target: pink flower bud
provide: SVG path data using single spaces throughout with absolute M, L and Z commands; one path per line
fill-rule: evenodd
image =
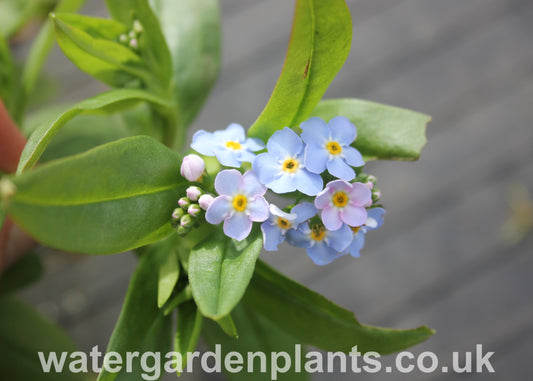
M 201 189 L 195 186 L 190 186 L 186 191 L 187 198 L 192 201 L 197 201 L 198 199 L 203 193 Z
M 207 210 L 214 200 L 214 198 L 212 195 L 208 194 L 205 194 L 201 196 L 200 197 L 198 201 L 198 202 L 200 206 L 203 210 Z
M 188 210 L 187 211 L 190 216 L 193 217 L 193 218 L 198 216 L 201 210 L 199 205 L 197 204 L 191 204 L 188 208 Z
M 371 190 L 373 189 L 374 185 L 374 183 L 370 181 L 367 182 L 363 184 L 366 186 Z
M 205 169 L 205 163 L 203 159 L 199 156 L 194 154 L 191 154 L 184 157 L 182 163 L 180 172 L 182 176 L 186 178 L 189 181 L 197 181 L 202 175 Z

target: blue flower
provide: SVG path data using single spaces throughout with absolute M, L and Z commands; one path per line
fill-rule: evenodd
M 276 206 L 272 204 L 270 206 L 270 217 L 260 226 L 263 234 L 264 248 L 268 251 L 274 251 L 278 250 L 278 245 L 285 240 L 285 236 L 288 230 L 297 228 L 302 222 L 306 221 L 317 214 L 316 208 L 310 203 L 302 203 L 293 207 L 290 213 L 284 212 Z
M 353 233 L 348 226 L 344 224 L 341 228 L 335 231 L 326 230 L 322 224 L 318 224 L 310 226 L 309 223 L 304 223 L 297 229 L 293 229 L 287 232 L 287 241 L 294 246 L 306 248 L 307 253 L 316 265 L 325 265 L 331 263 L 332 261 L 345 254 L 345 250 L 351 242 L 353 237 Z
M 258 180 L 256 176 L 252 171 L 248 171 L 243 175 L 235 169 L 220 171 L 215 179 L 215 188 L 220 196 L 216 197 L 208 208 L 205 217 L 207 221 L 212 224 L 218 224 L 224 221 L 223 229 L 225 234 L 230 237 L 240 241 L 248 236 L 252 227 L 252 222 L 264 222 L 269 216 L 269 207 L 267 202 L 263 196 L 267 190 Z
M 348 119 L 342 116 L 336 116 L 327 123 L 319 117 L 313 117 L 306 121 L 302 122 L 300 126 L 303 131 L 301 136 L 306 145 L 304 162 L 307 169 L 312 172 L 319 174 L 323 172 L 327 169 L 330 174 L 344 180 L 349 181 L 355 178 L 355 173 L 351 166 L 356 167 L 364 166 L 364 161 L 359 151 L 349 145 L 355 140 L 357 134 L 355 125 Z
M 312 197 L 322 191 L 323 181 L 320 175 L 309 172 L 305 167 L 303 161 L 304 145 L 299 136 L 289 128 L 285 127 L 284 129 L 276 131 L 267 142 L 267 146 L 268 152 L 260 154 L 256 157 L 253 163 L 253 168 L 262 183 L 276 193 L 287 193 L 297 190 Z
M 384 208 L 378 207 L 376 208 L 372 208 L 367 211 L 367 219 L 364 225 L 358 227 L 354 227 L 350 229 L 354 232 L 353 239 L 351 243 L 348 247 L 346 252 L 351 254 L 354 257 L 360 257 L 360 251 L 364 246 L 365 240 L 365 236 L 368 231 L 377 229 L 382 226 L 383 222 L 383 216 L 386 212 Z
M 191 147 L 201 154 L 208 156 L 215 156 L 222 165 L 232 167 L 240 167 L 242 162 L 253 162 L 256 155 L 253 152 L 264 149 L 264 145 L 259 139 L 251 138 L 246 138 L 244 128 L 238 124 L 231 124 L 224 130 L 220 130 L 212 133 L 202 130 L 197 131 L 193 137 Z

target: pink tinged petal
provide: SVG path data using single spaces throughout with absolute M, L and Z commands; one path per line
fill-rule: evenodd
M 251 220 L 257 222 L 262 222 L 268 219 L 269 215 L 269 206 L 266 200 L 261 196 L 257 196 L 252 199 L 248 198 L 247 212 Z
M 275 157 L 269 153 L 261 153 L 254 159 L 252 167 L 254 172 L 256 173 L 260 181 L 264 184 L 268 184 L 279 178 L 282 174 L 281 166 Z
M 363 206 L 372 201 L 372 193 L 363 183 L 357 182 L 352 184 L 352 188 L 349 192 L 350 204 L 357 206 Z
M 288 156 L 294 156 L 298 155 L 302 152 L 304 147 L 302 142 L 300 138 L 294 131 L 287 127 L 286 127 L 281 130 L 276 131 L 270 138 L 267 143 L 267 148 L 269 153 L 274 156 L 280 160 L 284 159 Z
M 341 219 L 340 214 L 338 209 L 334 207 L 328 207 L 323 209 L 321 214 L 321 218 L 324 225 L 328 230 L 333 231 L 340 229 L 343 225 L 343 221 Z
M 337 156 L 327 162 L 327 168 L 329 173 L 341 179 L 348 181 L 355 179 L 355 173 L 353 169 L 347 164 L 345 162 L 341 157 Z
M 214 200 L 214 198 L 212 195 L 208 194 L 203 194 L 198 200 L 199 205 L 202 209 L 207 210 Z
M 347 118 L 343 116 L 338 116 L 333 118 L 329 121 L 328 125 L 331 131 L 333 140 L 337 141 L 340 143 L 348 145 L 352 143 L 355 139 L 357 134 L 356 126 Z
M 252 227 L 252 222 L 245 213 L 235 213 L 234 215 L 224 221 L 223 230 L 226 236 L 236 239 L 238 242 L 244 239 L 250 234 Z
M 303 131 L 301 135 L 303 141 L 307 144 L 316 143 L 314 144 L 320 145 L 330 138 L 330 131 L 326 122 L 318 117 L 313 117 L 305 121 L 300 124 L 300 127 Z
M 325 189 L 320 192 L 316 197 L 314 203 L 315 207 L 318 209 L 323 209 L 331 205 L 331 201 L 332 193 L 328 183 Z
M 263 241 L 265 250 L 270 251 L 274 251 L 278 250 L 278 245 L 282 242 L 284 238 L 281 230 L 277 226 L 269 224 L 270 223 L 266 222 L 261 225 L 261 229 L 263 237 Z
M 215 183 L 214 185 L 217 192 L 221 195 L 232 196 L 240 192 L 242 188 L 243 184 L 242 175 L 238 170 L 234 169 L 224 170 L 218 173 L 215 179 Z
M 326 265 L 332 262 L 344 254 L 342 254 L 329 247 L 323 242 L 319 242 L 306 250 L 308 255 L 315 264 L 320 265 Z
M 356 227 L 362 225 L 366 222 L 367 218 L 367 213 L 365 208 L 357 206 L 351 204 L 347 204 L 340 213 L 340 217 L 342 221 L 350 226 Z
M 309 196 L 314 196 L 318 194 L 323 188 L 323 180 L 321 176 L 310 172 L 305 169 L 301 169 L 294 174 L 294 179 L 296 186 L 297 190 Z
M 231 200 L 228 196 L 220 196 L 216 197 L 208 208 L 205 217 L 207 222 L 211 224 L 218 224 L 229 217 L 233 210 Z
M 213 136 L 213 134 L 208 132 L 204 130 L 199 130 L 193 135 L 191 147 L 192 148 L 201 154 L 208 156 L 214 156 L 214 152 L 213 150 L 215 143 Z
M 309 171 L 314 173 L 319 174 L 325 171 L 327 162 L 329 158 L 329 155 L 325 148 L 314 143 L 311 143 L 306 146 L 305 151 L 304 162 L 305 166 Z
M 246 171 L 242 177 L 243 191 L 247 194 L 252 196 L 259 195 L 264 195 L 268 189 L 264 185 L 260 183 L 258 178 L 256 174 L 252 171 Z
M 338 252 L 342 252 L 349 246 L 352 241 L 353 237 L 353 233 L 347 225 L 343 224 L 341 228 L 335 231 L 329 231 L 326 236 L 324 240 L 328 245 Z
M 364 165 L 365 163 L 361 154 L 358 150 L 352 147 L 348 146 L 344 147 L 342 153 L 346 161 L 346 163 L 354 167 L 360 167 Z
M 335 180 L 326 184 L 326 188 L 330 189 L 331 194 L 335 193 L 337 191 L 341 190 L 349 192 L 352 188 L 352 184 L 346 181 L 342 180 Z

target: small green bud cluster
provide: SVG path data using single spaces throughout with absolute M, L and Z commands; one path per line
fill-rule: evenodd
M 137 50 L 139 46 L 139 39 L 143 31 L 143 27 L 139 20 L 134 20 L 133 22 L 132 29 L 127 33 L 121 34 L 118 39 L 120 43 L 133 49 Z
M 186 196 L 180 198 L 178 202 L 179 207 L 173 210 L 171 223 L 178 233 L 178 234 L 183 236 L 187 234 L 192 228 L 197 226 L 201 221 L 204 218 L 205 212 L 214 199 L 212 195 L 206 193 L 200 188 L 196 186 L 190 186 L 186 191 Z

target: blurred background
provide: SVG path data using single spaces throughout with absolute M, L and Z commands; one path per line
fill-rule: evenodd
M 277 253 L 262 253 L 262 258 L 283 272 L 354 312 L 362 323 L 398 328 L 409 328 L 424 324 L 438 331 L 429 341 L 412 349 L 415 354 L 428 350 L 438 354 L 441 365 L 450 365 L 453 351 L 475 351 L 476 344 L 482 344 L 484 351 L 495 351 L 492 361 L 496 374 L 372 374 L 355 375 L 360 380 L 476 380 L 531 379 L 533 344 L 533 300 L 531 293 L 533 266 L 533 58 L 533 1 L 527 0 L 348 0 L 354 25 L 351 55 L 327 92 L 326 98 L 357 97 L 416 110 L 432 115 L 427 144 L 418 162 L 371 162 L 366 171 L 377 176 L 387 214 L 383 228 L 367 235 L 367 242 L 361 258 L 344 257 L 325 267 L 315 266 L 302 250 L 286 246 Z M 285 0 L 222 0 L 223 60 L 221 76 L 190 136 L 196 129 L 221 130 L 234 121 L 248 128 L 266 104 L 282 67 L 292 20 L 293 2 Z M 136 261 L 131 253 L 94 257 L 46 251 L 43 256 L 47 274 L 38 283 L 23 291 L 21 296 L 65 328 L 84 352 L 97 345 L 104 350 L 115 323 Z M 44 103 L 81 100 L 103 91 L 106 87 L 74 67 L 56 47 L 46 66 L 46 74 L 61 85 Z M 82 13 L 103 17 L 107 14 L 102 0 L 89 0 Z M 315 374 L 315 380 L 354 379 L 354 374 Z M 186 380 L 223 379 L 198 372 L 182 376 Z M 21 40 L 16 46 L 17 57 L 24 58 L 30 43 Z

